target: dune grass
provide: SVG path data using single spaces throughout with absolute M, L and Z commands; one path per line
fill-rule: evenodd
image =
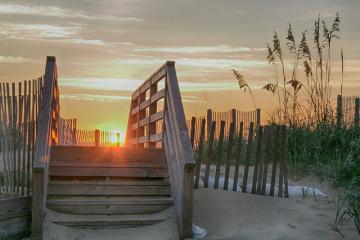
M 345 189 L 344 196 L 340 196 L 339 208 L 335 223 L 340 226 L 344 221 L 353 220 L 360 236 L 360 126 L 342 127 L 337 127 L 336 124 L 330 123 L 328 124 L 318 124 L 315 128 L 308 126 L 298 126 L 290 128 L 288 137 L 289 145 L 289 172 L 291 177 L 296 180 L 309 174 L 314 174 L 319 177 L 320 181 L 325 180 L 330 182 L 333 187 L 341 187 Z

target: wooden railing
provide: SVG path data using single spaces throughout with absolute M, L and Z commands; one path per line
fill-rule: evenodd
M 175 69 L 175 63 L 168 61 L 161 67 L 136 90 L 132 95 L 126 139 L 126 146 L 153 148 L 152 147 L 164 148 L 166 155 L 168 169 L 171 183 L 172 195 L 174 199 L 176 212 L 181 238 L 187 238 L 192 237 L 193 197 L 193 181 L 195 162 L 187 126 L 180 92 Z
M 32 239 L 42 239 L 43 221 L 45 211 L 47 191 L 48 171 L 50 151 L 50 147 L 53 145 L 57 145 L 58 141 L 59 101 L 59 93 L 57 81 L 57 69 L 55 57 L 47 57 L 44 80 L 44 85 L 42 91 L 41 104 L 39 114 L 39 124 L 37 132 L 37 138 L 34 155 L 33 176 L 32 208 Z

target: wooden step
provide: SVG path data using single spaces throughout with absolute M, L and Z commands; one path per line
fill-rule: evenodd
M 142 214 L 153 213 L 161 211 L 173 205 L 173 199 L 166 197 L 154 197 L 156 196 L 148 197 L 143 196 L 139 197 L 132 197 L 70 197 L 54 199 L 47 199 L 47 207 L 53 210 L 60 212 L 71 214 L 91 215 L 104 214 L 114 215 L 123 214 Z
M 158 163 L 162 165 L 166 165 L 165 154 L 164 150 L 158 149 L 132 148 L 116 147 L 112 147 L 74 146 L 52 146 L 50 153 L 50 162 L 70 162 L 83 161 L 87 163 L 92 162 L 111 162 L 118 163 L 125 162 L 123 163 L 130 162 L 134 163 L 136 162 L 143 163 L 156 161 Z
M 147 214 L 113 215 L 76 215 L 75 219 L 73 215 L 56 212 L 48 209 L 47 211 L 47 215 L 50 221 L 56 224 L 64 225 L 70 227 L 75 228 L 98 229 L 105 229 L 138 227 L 150 225 L 158 223 L 168 219 L 169 217 L 173 216 L 174 212 L 173 206 L 167 209 L 157 213 Z
M 111 168 L 105 167 L 77 167 L 55 166 L 50 166 L 49 171 L 50 178 L 52 176 L 72 176 L 87 177 L 91 176 L 96 177 L 96 176 L 101 177 L 158 177 L 156 178 L 163 177 L 168 177 L 168 172 L 167 168 L 159 168 L 137 167 L 115 167 Z
M 170 186 L 168 181 L 154 181 L 134 180 L 132 181 L 118 181 L 114 182 L 110 181 L 50 181 L 48 187 L 48 195 L 78 195 L 96 196 L 126 195 L 138 196 L 149 195 L 157 196 L 155 195 L 170 196 L 171 192 Z

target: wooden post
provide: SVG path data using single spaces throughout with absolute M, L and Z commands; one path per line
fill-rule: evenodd
M 234 130 L 235 124 L 233 121 L 230 125 L 228 141 L 227 151 L 226 162 L 225 177 L 224 186 L 224 190 L 228 190 L 229 175 L 230 171 L 230 163 L 232 154 L 233 140 Z
M 191 129 L 190 136 L 192 148 L 194 149 L 195 140 L 196 122 L 196 118 L 194 117 L 192 117 L 191 122 Z
M 256 192 L 256 186 L 257 182 L 259 165 L 261 160 L 261 148 L 263 131 L 263 127 L 261 126 L 260 125 L 257 131 L 257 138 L 256 155 L 254 169 L 252 187 L 252 194 L 255 194 Z
M 213 120 L 212 117 L 212 109 L 208 109 L 207 112 L 207 120 L 206 118 L 207 122 L 207 138 L 209 141 L 211 134 L 211 129 Z
M 217 147 L 216 156 L 216 163 L 215 180 L 214 187 L 216 190 L 219 186 L 219 182 L 220 170 L 221 166 L 220 166 L 222 158 L 223 152 L 224 131 L 225 127 L 225 121 L 221 121 L 221 124 L 220 135 Z
M 342 127 L 343 112 L 342 105 L 342 95 L 338 95 L 337 98 L 337 127 Z
M 275 128 L 275 139 L 273 147 L 272 170 L 271 182 L 270 191 L 270 196 L 274 196 L 275 185 L 276 177 L 277 166 L 280 156 L 280 151 L 279 146 L 280 142 L 281 130 L 280 126 L 276 125 Z
M 359 126 L 359 122 L 360 118 L 359 113 L 360 115 L 360 98 L 358 97 L 356 97 L 355 100 L 355 111 L 354 122 L 356 126 Z
M 283 167 L 284 189 L 284 194 L 287 199 L 289 197 L 288 188 L 288 146 L 287 133 L 287 129 L 285 125 L 284 125 L 282 130 L 283 134 L 282 142 L 282 157 Z
M 150 98 L 149 115 L 150 117 L 157 112 L 158 108 L 157 107 L 157 101 L 156 101 L 152 103 L 151 102 L 154 94 L 156 94 L 158 90 L 158 85 L 159 84 L 155 83 L 150 86 L 150 95 L 149 100 Z M 156 121 L 154 122 L 150 122 L 148 128 L 149 126 L 149 130 L 148 134 L 149 138 L 148 139 L 149 143 L 148 144 L 149 148 L 155 148 L 156 146 L 156 142 L 151 142 L 150 140 L 150 136 L 154 134 L 156 134 L 157 129 L 156 128 Z
M 118 148 L 120 145 L 120 133 L 116 133 L 116 144 Z
M 237 124 L 236 126 L 237 120 L 236 109 L 232 109 L 231 112 L 231 123 L 235 124 L 234 125 L 234 131 L 237 132 L 237 127 L 236 129 Z
M 266 193 L 266 187 L 268 171 L 268 167 L 270 155 L 270 147 L 272 136 L 272 126 L 266 126 L 264 135 L 265 139 L 264 144 L 265 142 L 265 147 L 263 163 L 262 185 L 262 186 L 260 194 L 265 195 Z
M 240 127 L 238 139 L 237 149 L 236 156 L 236 160 L 234 173 L 233 190 L 233 191 L 237 191 L 238 175 L 239 168 L 240 164 L 241 156 L 241 150 L 243 142 L 243 122 L 240 122 Z
M 73 125 L 72 132 L 73 130 L 72 135 L 72 144 L 73 146 L 77 146 L 77 135 L 76 137 L 77 133 L 77 119 L 75 119 L 77 118 L 73 119 Z
M 202 119 L 201 124 L 201 129 L 200 138 L 199 142 L 197 159 L 196 163 L 195 174 L 195 188 L 198 188 L 200 175 L 201 166 L 203 155 L 204 142 L 205 134 L 205 128 L 206 120 L 204 119 Z
M 31 235 L 32 235 L 31 239 L 37 240 L 41 240 L 42 238 L 43 231 L 43 227 L 44 209 L 46 196 L 44 196 L 44 169 L 42 168 L 34 168 L 33 171 L 33 183 L 32 204 L 32 224 Z
M 183 193 L 183 214 L 182 225 L 180 231 L 182 239 L 183 238 L 191 238 L 193 235 L 193 229 L 192 231 L 193 223 L 193 199 L 194 177 L 194 169 L 193 165 L 187 165 L 187 163 L 184 167 L 183 186 L 184 186 Z
M 95 146 L 99 147 L 100 145 L 100 131 L 101 130 L 97 129 L 95 131 Z
M 248 137 L 248 141 L 246 157 L 246 161 L 244 170 L 244 174 L 242 188 L 242 192 L 246 192 L 247 184 L 248 174 L 251 157 L 251 153 L 253 137 L 254 124 L 252 121 L 250 124 Z
M 258 108 L 256 110 L 256 128 L 258 128 L 261 124 L 261 110 L 262 109 Z
M 206 160 L 205 178 L 204 181 L 204 188 L 207 188 L 208 186 L 209 175 L 210 169 L 211 160 L 213 156 L 212 157 L 213 151 L 213 143 L 215 131 L 216 126 L 216 122 L 212 122 L 211 126 L 211 130 L 210 132 L 208 146 Z

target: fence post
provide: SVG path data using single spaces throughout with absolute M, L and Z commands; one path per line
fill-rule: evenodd
M 120 145 L 120 133 L 116 133 L 116 146 L 119 147 Z
M 256 110 L 256 128 L 258 128 L 261 124 L 261 110 L 262 109 L 258 108 Z
M 209 137 L 211 134 L 211 126 L 213 121 L 212 118 L 212 109 L 208 109 L 207 112 L 207 139 L 209 139 Z
M 342 106 L 342 95 L 338 95 L 337 98 L 337 126 L 340 127 L 342 126 L 343 111 Z
M 101 130 L 97 129 L 95 131 L 95 146 L 99 147 L 100 145 L 100 131 Z
M 360 113 L 360 98 L 358 97 L 356 97 L 355 100 L 355 112 L 354 121 L 356 126 L 360 125 L 359 124 L 360 116 L 359 117 Z
M 191 122 L 191 126 L 190 135 L 192 148 L 194 149 L 195 140 L 196 122 L 196 118 L 194 117 L 192 117 Z
M 77 120 L 75 117 L 73 120 L 73 131 L 72 140 L 72 144 L 75 146 L 77 146 Z
M 231 121 L 234 125 L 234 131 L 236 132 L 237 131 L 236 124 L 237 120 L 236 113 L 236 109 L 232 109 L 231 112 Z

